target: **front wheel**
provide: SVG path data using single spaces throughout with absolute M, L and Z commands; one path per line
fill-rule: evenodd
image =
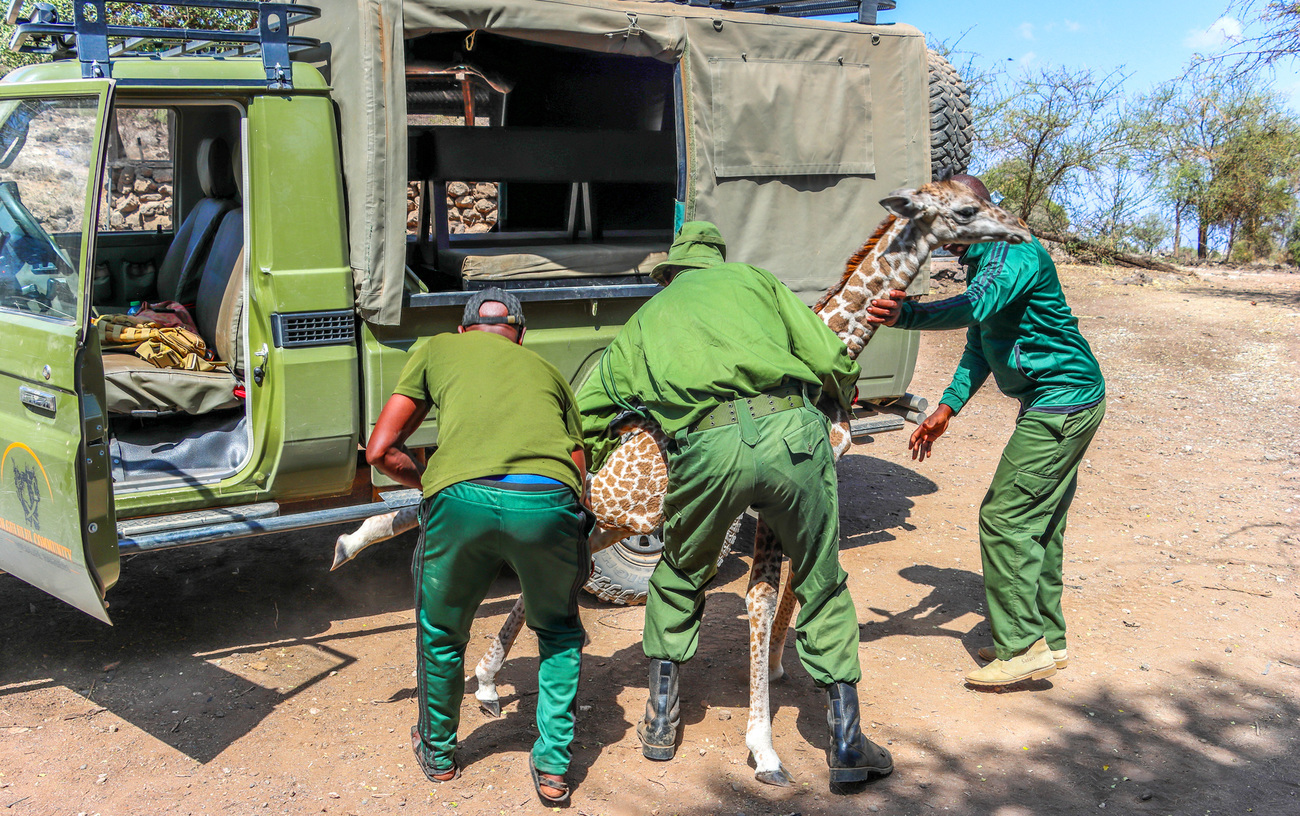
M 592 574 L 583 588 L 603 601 L 619 605 L 633 605 L 645 603 L 649 588 L 650 577 L 662 555 L 663 545 L 663 530 L 662 525 L 649 534 L 631 536 L 593 554 Z M 727 531 L 718 560 L 719 567 L 734 545 L 743 515 L 735 521 Z

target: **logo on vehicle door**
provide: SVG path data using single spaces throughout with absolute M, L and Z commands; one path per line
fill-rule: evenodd
M 0 532 L 36 546 L 66 560 L 72 560 L 72 553 L 69 548 L 50 539 L 38 532 L 41 526 L 39 509 L 43 498 L 53 498 L 52 487 L 45 469 L 33 450 L 25 444 L 15 442 L 8 445 L 0 457 L 0 487 L 12 475 L 13 487 L 0 489 L 0 501 L 11 495 L 16 496 L 18 507 L 9 506 L 0 508 L 0 512 L 22 511 L 24 524 L 17 523 L 16 514 L 11 517 L 0 517 Z
M 20 468 L 16 460 L 13 465 L 14 480 L 18 498 L 24 514 L 26 524 L 35 530 L 40 530 L 39 515 L 39 506 L 41 498 L 36 467 Z

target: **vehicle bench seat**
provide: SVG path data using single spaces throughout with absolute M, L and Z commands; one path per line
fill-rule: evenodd
M 243 399 L 234 393 L 241 381 L 238 375 L 242 369 L 240 350 L 243 290 L 244 244 L 242 209 L 235 209 L 225 214 L 212 240 L 198 285 L 195 318 L 202 337 L 219 359 L 230 363 L 232 371 L 201 372 L 159 368 L 124 350 L 109 351 L 103 355 L 105 376 L 107 409 L 110 413 L 143 416 L 183 413 L 197 415 L 240 406 Z
M 464 284 L 486 281 L 503 281 L 568 278 L 576 279 L 642 276 L 647 279 L 652 268 L 667 257 L 667 247 L 662 243 L 638 243 L 564 244 L 536 246 L 517 246 L 465 249 L 443 249 L 438 251 L 438 266 L 443 272 L 460 278 Z

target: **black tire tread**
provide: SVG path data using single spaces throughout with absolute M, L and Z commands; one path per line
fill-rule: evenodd
M 592 573 L 584 586 L 585 590 L 602 601 L 618 605 L 636 605 L 645 603 L 653 566 L 638 565 L 622 557 L 616 550 L 621 546 L 621 542 L 592 555 Z M 728 530 L 718 560 L 719 566 L 730 553 L 735 544 L 740 522 L 739 517 Z
M 968 89 L 955 68 L 941 55 L 932 50 L 928 52 L 932 179 L 939 179 L 967 171 L 973 147 L 972 111 Z

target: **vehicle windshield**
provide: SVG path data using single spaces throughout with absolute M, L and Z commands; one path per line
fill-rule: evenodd
M 97 102 L 94 97 L 79 98 L 0 100 L 0 309 L 30 313 L 67 321 L 75 320 L 80 287 L 78 274 L 88 177 L 93 163 Z

